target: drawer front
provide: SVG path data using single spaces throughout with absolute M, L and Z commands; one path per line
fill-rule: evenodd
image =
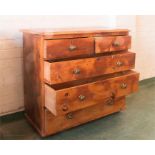
M 78 80 L 86 78 L 89 78 L 106 74 L 108 74 L 123 71 L 133 69 L 135 64 L 135 53 L 127 52 L 125 52 L 121 54 L 116 54 L 109 56 L 102 56 L 93 58 L 89 58 L 74 60 L 57 62 L 49 63 L 50 62 L 45 62 L 44 76 L 45 81 L 49 84 L 54 84 L 67 82 L 71 81 Z
M 94 52 L 94 39 L 92 38 L 80 38 L 78 39 L 72 39 L 54 40 L 45 40 L 44 57 L 44 58 L 48 60 L 59 59 L 69 58 L 73 57 L 80 56 L 92 55 Z
M 128 73 L 121 76 L 112 77 L 107 79 L 101 79 L 95 82 L 88 83 L 81 85 L 74 86 L 67 88 L 62 88 L 55 90 L 53 89 L 49 86 L 45 85 L 45 104 L 46 108 L 50 110 L 54 115 L 59 115 L 63 114 L 90 106 L 97 104 L 102 103 L 104 99 L 107 99 L 107 102 L 109 102 L 113 103 L 113 100 L 116 98 L 127 95 L 134 92 L 138 90 L 138 84 L 139 74 L 135 72 L 132 71 Z
M 130 48 L 131 44 L 131 37 L 129 36 L 119 36 L 115 37 L 96 37 L 95 40 L 95 52 L 98 53 L 112 52 L 117 51 L 126 50 Z
M 124 109 L 125 107 L 125 97 L 121 97 L 123 98 L 116 99 L 113 104 L 104 103 L 107 102 L 103 100 L 101 104 L 99 104 L 83 109 L 76 111 L 72 113 L 68 113 L 65 115 L 58 116 L 56 117 L 51 114 L 48 110 L 46 110 L 45 115 L 45 130 L 47 135 L 53 134 L 75 126 L 91 121 L 102 117 L 119 111 Z

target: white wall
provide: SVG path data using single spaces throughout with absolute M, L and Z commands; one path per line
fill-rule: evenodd
M 155 77 L 155 16 L 137 16 L 137 23 L 136 28 L 137 26 L 136 33 L 136 41 L 137 59 L 137 68 L 140 72 L 141 73 L 141 77 L 142 79 L 146 79 L 151 77 Z
M 61 27 L 74 27 L 93 26 L 103 26 L 107 27 L 115 25 L 115 16 L 105 16 L 101 15 L 103 16 L 0 16 L 0 38 L 17 38 L 21 37 L 21 33 L 19 33 L 19 29 L 26 28 L 42 28 Z
M 23 86 L 22 63 L 22 33 L 18 31 L 20 30 L 18 29 L 35 28 L 40 28 L 63 27 L 71 27 L 94 26 L 100 26 L 111 27 L 115 25 L 115 16 L 0 16 L 0 115 L 3 115 L 9 113 L 14 113 L 12 112 L 23 110 Z
M 136 67 L 135 69 L 140 72 L 140 78 L 141 80 L 153 77 L 155 77 L 155 16 L 117 16 L 116 25 L 119 27 L 125 27 L 130 29 L 131 30 L 132 40 L 132 49 L 130 49 L 136 53 Z

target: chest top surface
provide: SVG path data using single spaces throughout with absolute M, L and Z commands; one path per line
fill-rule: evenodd
M 54 28 L 38 29 L 26 29 L 20 30 L 24 33 L 28 33 L 28 34 L 44 36 L 46 40 L 47 39 L 50 39 L 50 37 L 55 38 L 60 38 L 77 37 L 90 37 L 104 35 L 115 35 L 113 36 L 122 35 L 128 35 L 129 31 L 128 29 L 119 29 L 100 27 L 82 27 L 78 28 Z

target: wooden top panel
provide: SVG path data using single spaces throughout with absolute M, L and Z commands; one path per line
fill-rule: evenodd
M 20 30 L 24 33 L 28 33 L 36 35 L 40 35 L 45 37 L 45 39 L 56 38 L 61 38 L 78 37 L 85 37 L 105 35 L 128 35 L 129 30 L 127 29 L 114 29 L 102 27 L 82 27 L 80 28 L 59 28 L 43 29 L 26 29 Z

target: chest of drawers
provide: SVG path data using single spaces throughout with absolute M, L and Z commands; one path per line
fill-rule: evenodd
M 114 29 L 92 28 L 76 28 L 72 29 L 48 29 L 43 30 L 39 29 L 29 30 L 23 30 L 24 64 L 24 97 L 26 117 L 35 129 L 39 132 L 41 136 L 47 136 L 64 130 L 99 118 L 123 110 L 125 107 L 125 96 L 138 90 L 139 73 L 131 70 L 135 65 L 135 53 L 129 52 L 128 50 L 131 45 L 131 38 L 129 35 L 129 31 L 125 29 Z

